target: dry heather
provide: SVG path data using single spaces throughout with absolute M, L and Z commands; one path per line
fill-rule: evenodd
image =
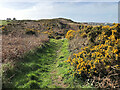
M 19 36 L 14 37 L 11 35 L 3 35 L 2 38 L 2 62 L 7 62 L 9 61 L 18 59 L 22 57 L 22 55 L 26 54 L 24 53 L 31 50 L 32 49 L 33 49 L 38 46 L 42 45 L 42 43 L 50 41 L 49 40 L 47 35 L 39 35 L 38 37 L 34 36 L 29 36 L 25 35 L 27 36 L 23 38 Z

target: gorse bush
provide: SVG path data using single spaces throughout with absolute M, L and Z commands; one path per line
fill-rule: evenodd
M 48 31 L 46 31 L 42 33 L 48 34 L 49 38 L 53 38 L 56 39 L 55 31 L 51 30 Z
M 35 34 L 40 33 L 40 30 L 36 30 L 35 28 L 31 28 L 30 30 L 30 28 L 26 28 L 25 30 L 27 35 L 28 34 L 31 35 L 29 34 L 33 35 L 37 35 Z
M 3 26 L 1 26 L 2 33 L 7 35 L 10 31 L 7 30 L 5 25 Z
M 74 37 L 76 31 L 73 30 L 69 30 L 66 35 L 66 38 L 70 40 Z
M 111 87 L 119 87 L 119 82 L 118 82 L 120 77 L 118 75 L 120 75 L 120 73 L 118 73 L 120 70 L 120 25 L 118 24 L 113 24 L 115 25 L 111 27 L 109 26 L 98 26 L 94 27 L 90 26 L 85 27 L 85 29 L 81 31 L 81 35 L 88 33 L 88 38 L 92 38 L 93 39 L 92 42 L 94 42 L 94 46 L 90 45 L 82 49 L 82 51 L 76 54 L 77 53 L 72 54 L 75 56 L 73 57 L 68 57 L 70 58 L 66 61 L 69 62 L 73 67 L 74 65 L 74 73 L 79 75 L 87 79 L 88 78 L 93 78 L 93 76 L 99 77 L 102 78 L 109 75 L 114 74 L 115 74 L 118 76 L 110 76 L 109 78 L 110 83 L 105 84 L 98 87 L 108 86 L 107 85 Z M 71 31 L 68 31 L 68 35 L 69 33 Z M 112 84 L 109 84 L 111 83 L 112 81 Z M 91 28 L 91 32 L 90 30 Z M 72 34 L 71 36 L 73 36 Z M 66 38 L 68 38 L 67 36 Z

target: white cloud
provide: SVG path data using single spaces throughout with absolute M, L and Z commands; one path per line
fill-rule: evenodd
M 34 6 L 31 8 L 23 10 L 21 10 L 21 13 L 25 15 L 23 16 L 33 19 L 46 18 L 50 18 L 54 12 L 53 11 L 53 4 L 51 3 L 38 3 L 38 4 Z
M 16 7 L 12 8 L 14 7 L 10 8 L 7 8 L 1 5 L 0 6 L 0 12 L 1 10 L 0 18 L 5 19 L 8 17 L 12 18 L 15 17 L 18 19 L 31 19 L 46 18 L 50 18 L 53 12 L 53 7 L 52 3 L 48 3 L 46 2 L 44 3 L 39 3 L 34 6 L 33 6 L 29 8 L 19 9 L 13 9 L 16 8 Z M 18 7 L 20 6 L 16 6 Z
M 82 2 L 84 3 L 76 2 L 38 2 L 33 4 L 29 3 L 27 5 L 25 1 L 25 3 L 20 3 L 18 2 L 16 6 L 16 3 L 12 4 L 13 3 L 9 4 L 8 2 L 6 3 L 0 3 L 0 9 L 1 13 L 0 15 L 0 19 L 5 19 L 9 17 L 11 18 L 16 17 L 18 19 L 36 19 L 55 18 L 60 17 L 69 18 L 76 21 L 94 21 L 103 22 L 116 22 L 117 20 L 117 12 L 118 8 L 116 4 L 112 3 L 94 3 Z

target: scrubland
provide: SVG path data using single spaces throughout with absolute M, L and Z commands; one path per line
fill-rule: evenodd
M 37 20 L 26 20 L 9 22 L 7 25 L 2 25 L 1 27 L 2 31 L 1 36 L 2 34 L 2 60 L 3 66 L 2 64 L 3 70 L 2 69 L 3 76 L 3 88 L 32 88 L 36 89 L 43 88 L 120 88 L 120 24 L 115 23 L 111 26 L 106 25 L 106 26 L 101 25 L 95 26 L 78 23 L 72 21 L 68 19 L 64 19 L 58 18 L 60 19 Z

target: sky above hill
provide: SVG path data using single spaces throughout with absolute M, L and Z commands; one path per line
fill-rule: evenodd
M 113 23 L 114 22 L 118 22 L 118 0 L 99 0 L 99 3 L 98 0 L 73 0 L 75 1 L 71 0 L 52 0 L 48 1 L 50 0 L 37 0 L 31 1 L 25 0 L 27 1 L 21 0 L 16 1 L 14 0 L 9 1 L 7 0 L 0 0 L 0 19 L 13 18 L 15 17 L 17 19 L 44 19 L 57 18 L 61 17 L 62 18 L 66 18 L 71 19 L 75 21 L 82 22 L 109 22 Z

